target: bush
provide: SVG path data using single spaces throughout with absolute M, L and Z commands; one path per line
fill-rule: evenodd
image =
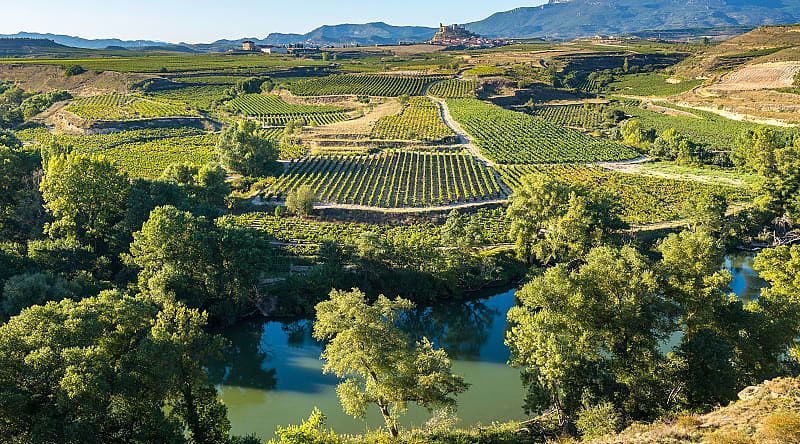
M 288 193 L 286 200 L 286 207 L 295 214 L 303 216 L 307 216 L 313 213 L 314 205 L 317 201 L 317 197 L 311 187 L 307 185 L 303 185 Z
M 584 439 L 595 439 L 619 431 L 621 420 L 612 403 L 608 402 L 604 402 L 591 407 L 585 402 L 583 406 L 579 411 L 576 426 L 579 432 Z
M 270 440 L 270 444 L 341 444 L 343 441 L 332 431 L 323 428 L 325 424 L 326 418 L 320 410 L 315 408 L 308 419 L 299 425 L 292 425 L 285 428 L 279 426 L 276 432 L 279 441 Z
M 86 72 L 86 71 L 82 66 L 78 65 L 72 65 L 68 67 L 67 67 L 65 71 L 65 76 L 69 77 L 79 75 Z
M 746 432 L 741 430 L 736 430 L 734 431 L 726 431 L 724 432 L 720 431 L 706 437 L 707 444 L 755 444 L 754 440 L 750 438 Z

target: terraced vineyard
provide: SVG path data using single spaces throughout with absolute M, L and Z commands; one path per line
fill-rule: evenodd
M 354 75 L 333 75 L 321 78 L 300 81 L 292 84 L 289 88 L 294 95 L 307 96 L 348 95 L 379 96 L 397 97 L 403 95 L 416 96 L 422 94 L 426 85 L 440 78 L 433 76 L 405 76 L 352 74 Z
M 197 112 L 183 103 L 159 99 L 147 98 L 134 95 L 114 94 L 78 98 L 73 101 L 64 109 L 86 120 L 105 120 L 116 121 L 155 118 L 180 117 L 191 117 L 198 116 Z
M 284 126 L 290 122 L 304 121 L 306 125 L 315 126 L 324 125 L 348 120 L 349 116 L 343 108 L 331 106 L 302 105 L 290 104 L 273 95 L 255 94 L 243 94 L 228 102 L 229 109 L 255 119 L 263 126 Z
M 636 158 L 639 154 L 634 150 L 618 143 L 594 138 L 577 131 L 549 122 L 544 119 L 517 112 L 506 110 L 497 106 L 473 99 L 452 99 L 447 101 L 453 118 L 457 120 L 464 129 L 472 135 L 483 154 L 488 158 L 498 163 L 554 163 L 611 161 Z
M 693 181 L 676 180 L 608 171 L 598 166 L 584 165 L 498 165 L 497 169 L 506 183 L 514 189 L 519 187 L 525 176 L 532 174 L 544 174 L 557 177 L 569 183 L 587 186 L 607 192 L 617 197 L 622 207 L 623 218 L 629 223 L 642 224 L 674 220 L 680 218 L 683 204 L 692 196 L 706 192 L 724 193 L 731 200 L 750 200 L 750 193 L 747 188 L 728 187 L 717 184 L 712 185 Z
M 441 112 L 438 105 L 426 97 L 411 97 L 407 106 L 399 114 L 380 118 L 373 128 L 371 137 L 380 140 L 420 140 L 432 142 L 440 141 L 455 134 L 442 121 Z
M 157 91 L 148 94 L 148 96 L 157 99 L 165 99 L 185 103 L 194 108 L 204 110 L 209 110 L 213 102 L 219 102 L 228 97 L 230 88 L 226 86 L 205 85 L 207 86 L 189 86 L 173 89 Z
M 159 177 L 166 167 L 172 163 L 179 162 L 190 163 L 198 166 L 214 160 L 217 135 L 213 134 L 205 134 L 194 136 L 165 138 L 149 141 L 126 143 L 117 145 L 111 148 L 95 148 L 75 147 L 79 151 L 99 153 L 133 177 L 154 178 Z
M 428 91 L 430 95 L 441 98 L 468 98 L 476 96 L 476 91 L 480 84 L 474 80 L 449 79 L 435 84 L 430 87 Z
M 302 185 L 310 185 L 317 194 L 322 202 L 327 202 L 389 208 L 396 207 L 418 207 L 431 205 L 478 201 L 503 197 L 501 189 L 493 171 L 469 155 L 458 153 L 426 152 L 414 152 L 391 150 L 374 155 L 364 156 L 345 156 L 341 155 L 315 156 L 292 163 L 287 172 L 265 193 L 266 197 L 284 198 L 288 192 Z
M 530 114 L 550 122 L 569 127 L 573 127 L 589 129 L 600 127 L 604 120 L 602 107 L 595 105 L 565 105 L 561 106 L 539 106 L 529 108 Z

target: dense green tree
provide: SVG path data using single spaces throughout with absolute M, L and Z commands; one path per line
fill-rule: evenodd
M 544 264 L 572 260 L 583 255 L 589 248 L 602 244 L 614 231 L 626 226 L 619 218 L 619 207 L 613 200 L 601 194 L 570 186 L 554 178 L 544 175 L 533 175 L 525 178 L 522 184 L 511 197 L 507 213 L 511 221 L 510 234 L 515 240 L 519 257 L 526 260 L 535 258 Z
M 429 409 L 456 405 L 453 395 L 466 391 L 467 385 L 461 377 L 452 374 L 450 361 L 444 350 L 436 350 L 425 337 L 414 344 L 396 325 L 402 315 L 414 306 L 410 301 L 401 299 L 392 300 L 380 295 L 374 304 L 368 304 L 364 294 L 357 290 L 349 292 L 333 290 L 329 301 L 318 303 L 314 332 L 315 339 L 328 341 L 321 357 L 325 362 L 324 371 L 345 379 L 337 388 L 337 393 L 345 412 L 355 417 L 363 417 L 369 405 L 375 405 L 379 410 L 391 435 L 395 437 L 399 435 L 398 416 L 406 410 L 410 402 Z
M 626 144 L 643 150 L 649 150 L 650 146 L 656 139 L 656 133 L 654 129 L 650 128 L 645 128 L 640 120 L 636 119 L 631 119 L 624 122 L 620 127 L 623 140 Z
M 38 182 L 41 177 L 40 161 L 38 156 L 34 153 L 13 147 L 0 145 L 0 239 L 7 240 L 22 241 L 35 237 L 40 234 L 44 216 L 41 193 L 38 188 Z M 16 144 L 12 141 L 7 141 L 11 146 Z
M 161 180 L 180 186 L 195 207 L 222 208 L 225 204 L 225 199 L 231 192 L 230 185 L 226 182 L 227 174 L 219 163 L 211 162 L 200 167 L 187 163 L 175 163 L 167 166 L 161 176 Z M 161 204 L 168 204 L 171 202 L 164 202 Z
M 312 188 L 308 185 L 301 185 L 296 189 L 289 192 L 286 198 L 286 207 L 292 212 L 297 215 L 304 216 L 308 216 L 312 214 L 314 210 L 314 206 L 318 199 Z
M 638 417 L 650 415 L 659 408 L 664 396 L 653 379 L 658 377 L 661 363 L 658 350 L 658 333 L 666 322 L 659 308 L 661 303 L 657 278 L 642 255 L 629 246 L 618 249 L 606 246 L 593 249 L 586 255 L 584 264 L 574 268 L 560 263 L 523 287 L 516 295 L 521 304 L 508 312 L 509 326 L 506 342 L 511 351 L 511 365 L 522 367 L 531 386 L 526 408 L 533 411 L 541 411 L 549 407 L 555 408 L 564 426 L 573 419 L 587 394 L 598 401 L 611 401 L 629 416 Z
M 0 317 L 5 320 L 17 315 L 24 309 L 34 305 L 43 305 L 48 302 L 75 296 L 77 289 L 63 278 L 46 273 L 28 273 L 14 276 L 6 281 L 0 295 Z
M 769 323 L 773 325 L 772 330 L 778 335 L 777 342 L 779 347 L 789 349 L 787 355 L 796 361 L 800 362 L 800 310 L 800 245 L 793 245 L 764 250 L 756 257 L 754 267 L 759 272 L 759 276 L 768 282 L 769 286 L 762 290 L 759 300 L 759 311 L 769 318 Z
M 462 215 L 456 210 L 452 210 L 448 217 L 442 226 L 440 232 L 441 239 L 443 246 L 462 249 L 475 247 L 479 245 L 483 242 L 483 228 L 476 216 Z
M 755 201 L 759 206 L 772 212 L 778 217 L 786 216 L 795 224 L 800 218 L 800 138 L 790 139 L 785 135 L 776 130 L 766 127 L 761 127 L 756 129 L 745 132 L 732 153 L 731 157 L 735 164 L 756 173 L 760 178 L 758 189 L 759 195 Z
M 204 314 L 176 305 L 165 306 L 162 311 L 146 299 L 127 297 L 115 292 L 107 292 L 76 302 L 69 299 L 30 308 L 0 327 L 0 423 L 0 435 L 12 442 L 47 443 L 51 442 L 76 443 L 93 442 L 116 443 L 224 443 L 229 426 L 224 416 L 224 406 L 214 397 L 203 396 L 192 404 L 187 399 L 201 392 L 215 390 L 205 380 L 200 361 L 219 348 L 219 342 L 203 333 Z M 197 416 L 196 422 L 184 406 L 191 404 L 197 412 L 216 412 Z
M 688 223 L 688 228 L 694 231 L 703 230 L 716 235 L 723 235 L 727 224 L 726 215 L 728 207 L 727 197 L 723 194 L 711 192 L 705 192 L 690 196 L 684 204 L 683 211 Z
M 251 299 L 257 290 L 260 276 L 268 269 L 271 262 L 271 248 L 265 239 L 225 221 L 217 225 L 203 216 L 199 217 L 170 206 L 155 208 L 140 231 L 133 234 L 134 240 L 130 247 L 130 264 L 138 268 L 138 283 L 140 290 L 162 304 L 178 300 L 193 308 L 200 308 L 208 311 L 216 323 L 231 323 L 252 306 Z
M 655 140 L 649 150 L 651 156 L 659 159 L 672 160 L 685 165 L 699 163 L 701 156 L 701 149 L 688 138 L 680 134 L 673 127 L 662 132 Z
M 103 255 L 120 250 L 127 238 L 122 222 L 126 211 L 125 206 L 130 188 L 128 177 L 108 161 L 102 158 L 76 154 L 50 159 L 45 176 L 40 185 L 46 208 L 54 220 L 45 226 L 45 231 L 53 238 L 63 237 L 77 240 L 83 244 L 90 246 L 97 255 Z
M 226 128 L 220 136 L 216 149 L 220 163 L 229 171 L 254 177 L 267 175 L 275 171 L 280 150 L 274 142 L 259 135 L 257 125 L 254 121 L 245 119 Z

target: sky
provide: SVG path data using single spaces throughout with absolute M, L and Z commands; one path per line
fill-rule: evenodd
M 61 34 L 90 38 L 119 38 L 128 40 L 141 39 L 191 43 L 208 42 L 224 38 L 263 37 L 272 32 L 305 33 L 323 24 L 358 23 L 381 21 L 394 25 L 438 26 L 438 22 L 463 23 L 480 20 L 496 12 L 523 6 L 536 6 L 547 0 L 326 0 L 281 1 L 271 0 L 137 0 L 126 1 L 104 0 L 2 0 L 2 17 L 0 21 L 0 34 L 11 34 L 22 31 Z

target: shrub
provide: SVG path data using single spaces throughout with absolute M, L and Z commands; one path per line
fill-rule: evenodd
M 72 65 L 68 67 L 67 67 L 65 71 L 65 76 L 69 77 L 79 75 L 86 72 L 86 71 L 82 66 L 78 65 Z
M 317 201 L 317 197 L 311 187 L 307 185 L 303 185 L 288 193 L 286 200 L 286 207 L 295 214 L 303 216 L 307 216 L 313 213 L 314 205 Z
M 585 439 L 594 439 L 619 431 L 621 420 L 612 403 L 608 402 L 604 402 L 591 407 L 586 402 L 579 411 L 576 426 L 581 435 Z
M 308 419 L 299 425 L 291 425 L 287 427 L 278 427 L 276 434 L 279 441 L 270 440 L 270 444 L 341 444 L 342 440 L 332 431 L 323 428 L 325 424 L 326 419 L 324 415 L 319 409 L 315 408 Z

